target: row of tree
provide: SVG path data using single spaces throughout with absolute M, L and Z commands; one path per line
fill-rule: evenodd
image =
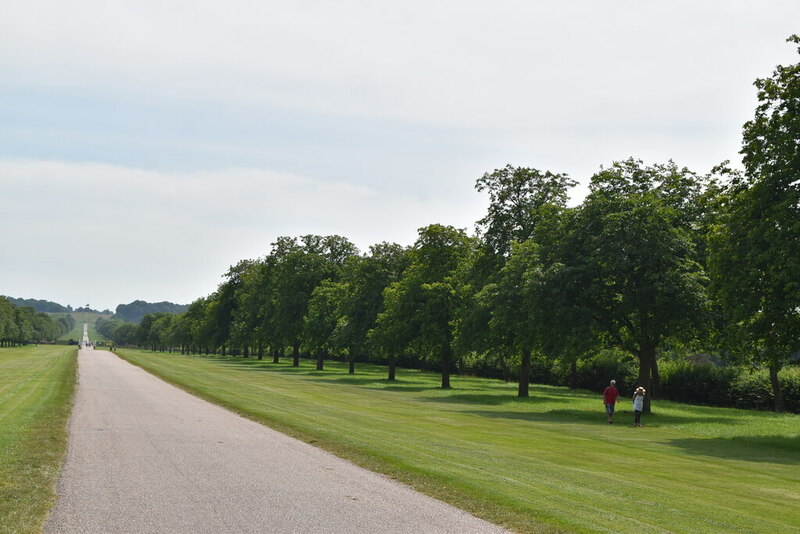
M 518 370 L 519 396 L 527 396 L 532 355 L 559 360 L 570 366 L 603 348 L 615 347 L 631 353 L 639 363 L 638 382 L 657 398 L 660 386 L 657 354 L 668 345 L 715 352 L 732 363 L 769 367 L 777 411 L 783 410 L 778 372 L 800 348 L 800 66 L 778 67 L 771 78 L 757 81 L 759 103 L 753 120 L 744 125 L 743 173 L 721 166 L 704 176 L 672 163 L 649 165 L 635 159 L 616 162 L 592 176 L 587 196 L 579 207 L 567 207 L 568 192 L 576 183 L 564 174 L 509 166 L 479 177 L 475 187 L 489 196 L 488 214 L 477 223 L 475 236 L 453 227 L 434 224 L 420 229 L 417 241 L 409 248 L 382 242 L 363 255 L 343 236 L 280 237 L 265 258 L 243 261 L 230 268 L 216 292 L 192 303 L 183 315 L 147 315 L 138 327 L 106 322 L 100 329 L 118 343 L 126 341 L 157 348 L 263 356 L 270 352 L 276 361 L 289 349 L 296 366 L 302 350 L 316 356 L 320 370 L 327 354 L 345 354 L 353 372 L 356 359 L 367 354 L 387 360 L 391 380 L 398 356 L 441 367 L 443 388 L 449 387 L 451 368 L 470 362 Z
M 171 313 L 173 314 L 185 312 L 188 306 L 173 303 L 165 301 L 155 303 L 151 303 L 140 300 L 136 300 L 128 304 L 121 304 L 116 307 L 115 317 L 128 322 L 139 323 L 144 316 L 148 314 L 159 313 Z
M 15 306 L 5 296 L 0 296 L 0 347 L 22 345 L 35 342 L 48 342 L 56 340 L 73 329 L 75 325 L 74 318 L 69 315 L 56 319 L 44 312 L 37 312 L 32 306 Z

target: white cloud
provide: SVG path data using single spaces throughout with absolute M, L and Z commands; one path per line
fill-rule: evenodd
M 206 170 L 181 172 L 148 171 L 105 164 L 0 159 L 0 183 L 6 208 L 0 214 L 0 226 L 18 230 L 1 234 L 3 285 L 0 291 L 16 297 L 59 298 L 74 305 L 87 301 L 110 307 L 137 299 L 187 302 L 211 292 L 228 266 L 242 259 L 259 257 L 269 252 L 271 242 L 280 235 L 339 234 L 349 238 L 364 251 L 370 245 L 384 240 L 412 244 L 418 227 L 437 222 L 470 228 L 481 215 L 482 199 L 471 190 L 455 191 L 446 196 L 422 198 L 385 193 L 377 189 L 343 183 L 324 182 L 294 175 L 259 169 Z
M 372 117 L 494 130 L 531 129 L 532 123 L 551 128 L 567 122 L 598 125 L 606 112 L 636 120 L 644 107 L 663 122 L 678 122 L 724 102 L 740 102 L 754 76 L 763 73 L 764 60 L 775 62 L 776 54 L 791 54 L 782 43 L 800 12 L 797 2 L 772 0 L 747 9 L 747 3 L 722 1 L 657 3 L 623 2 L 415 2 L 394 3 L 358 2 L 181 1 L 175 2 L 68 2 L 29 0 L 4 5 L 0 30 L 0 67 L 14 82 L 94 88 L 172 98 L 227 101 L 310 110 L 341 116 Z M 769 47 L 763 47 L 765 32 L 775 35 Z M 714 101 L 698 101 L 698 93 L 710 98 Z M 743 83 L 732 88 L 731 77 Z

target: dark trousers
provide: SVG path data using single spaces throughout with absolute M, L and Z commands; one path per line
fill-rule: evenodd
M 634 413 L 635 417 L 634 424 L 640 424 L 641 415 L 642 411 L 640 410 L 635 410 Z

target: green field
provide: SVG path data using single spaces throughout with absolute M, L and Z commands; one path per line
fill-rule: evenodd
M 105 314 L 89 312 L 71 312 L 70 314 L 75 320 L 75 327 L 69 332 L 58 338 L 61 340 L 74 340 L 79 342 L 82 338 L 83 332 L 83 324 L 87 323 L 90 340 L 94 342 L 99 341 L 103 342 L 108 340 L 96 331 L 95 326 L 97 319 L 101 317 L 105 319 L 111 318 L 112 314 Z M 67 313 L 52 313 L 51 316 L 55 318 L 64 317 Z
M 301 368 L 244 359 L 159 354 L 121 349 L 121 356 L 196 394 L 397 479 L 491 521 L 520 532 L 796 532 L 800 521 L 800 416 L 691 406 L 665 402 L 654 402 L 654 414 L 644 417 L 645 428 L 633 428 L 630 407 L 623 402 L 614 425 L 606 424 L 600 395 L 552 387 L 533 387 L 531 399 L 516 399 L 516 385 L 490 380 L 454 377 L 454 390 L 438 390 L 439 375 L 401 370 L 397 383 L 384 380 L 385 367 L 361 365 L 355 375 L 348 375 L 345 365 L 327 361 L 325 371 L 314 371 L 313 362 L 303 360 Z
M 18 533 L 39 532 L 42 524 L 55 499 L 54 487 L 66 447 L 67 425 L 75 382 L 76 362 L 76 347 L 42 345 L 0 349 L 0 533 Z

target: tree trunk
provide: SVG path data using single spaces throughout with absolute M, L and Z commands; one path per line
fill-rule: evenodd
M 299 359 L 300 355 L 299 348 L 299 341 L 295 340 L 293 344 L 293 367 L 299 367 Z
M 250 353 L 250 349 L 249 345 L 247 346 L 245 346 L 243 350 L 243 357 L 245 358 L 249 358 Z
M 645 388 L 646 392 L 643 405 L 643 413 L 651 413 L 651 403 L 650 403 L 652 387 L 652 368 L 655 361 L 655 347 L 646 347 L 641 349 L 637 356 L 639 360 L 639 369 L 638 382 L 637 386 L 641 386 Z M 627 395 L 627 392 L 621 396 Z
M 278 350 L 274 350 L 273 353 L 273 363 L 280 363 L 280 351 Z
M 570 389 L 577 389 L 578 380 L 577 371 L 577 360 L 573 360 L 570 365 L 570 376 L 569 385 Z
M 522 351 L 518 387 L 518 397 L 529 397 L 529 388 L 531 364 L 531 351 L 525 347 Z
M 662 392 L 660 377 L 657 360 L 655 356 L 655 350 L 651 364 L 651 390 L 649 390 L 650 396 L 651 398 L 656 400 L 661 399 L 661 390 Z
M 441 374 L 442 372 L 441 389 L 451 389 L 450 380 L 450 372 L 451 354 L 451 350 L 449 346 L 443 351 L 442 359 Z
M 350 346 L 349 350 L 348 359 L 349 365 L 348 374 L 355 374 L 355 348 Z
M 776 413 L 783 413 L 785 410 L 784 400 L 780 383 L 778 373 L 781 367 L 777 365 L 772 365 L 769 367 L 770 381 L 772 386 L 774 398 L 774 409 Z
M 324 354 L 322 349 L 317 349 L 317 353 L 316 370 L 324 370 L 324 359 L 323 354 Z
M 264 352 L 264 348 L 261 346 L 259 346 L 257 350 L 257 359 L 259 360 L 263 360 Z
M 388 360 L 388 381 L 392 381 L 396 380 L 396 356 L 394 352 L 390 352 Z

